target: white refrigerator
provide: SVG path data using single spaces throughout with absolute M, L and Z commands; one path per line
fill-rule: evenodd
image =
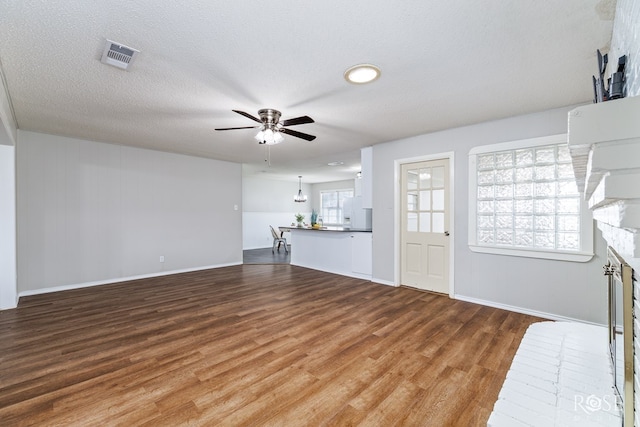
M 371 216 L 372 212 L 371 209 L 362 208 L 362 197 L 360 196 L 345 198 L 343 204 L 343 226 L 346 228 L 364 230 L 371 230 L 372 226 Z

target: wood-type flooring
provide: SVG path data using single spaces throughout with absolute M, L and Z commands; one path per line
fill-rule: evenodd
M 514 354 L 526 328 L 538 318 L 450 299 L 445 296 L 383 285 L 283 264 L 279 265 L 241 265 L 21 298 L 18 309 L 0 311 L 0 425 L 5 426 L 354 426 L 485 426 Z

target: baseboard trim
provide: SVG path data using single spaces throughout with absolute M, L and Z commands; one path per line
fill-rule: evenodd
M 116 283 L 142 279 L 151 278 L 183 273 L 219 268 L 238 265 L 242 265 L 242 261 L 237 263 L 233 263 L 219 264 L 192 268 L 182 269 L 132 276 L 111 279 L 105 280 L 88 282 L 44 288 L 35 290 L 28 290 L 20 292 L 19 291 L 18 298 L 25 296 L 30 296 L 62 291 L 78 289 Z
M 578 322 L 580 323 L 598 326 L 607 326 L 603 324 L 565 316 L 529 309 L 521 307 L 504 304 L 486 300 L 474 298 L 457 294 L 454 295 L 454 299 L 500 309 L 543 318 L 556 321 L 563 321 Z
M 295 266 L 306 268 L 310 269 L 324 272 L 334 274 L 365 280 L 371 281 L 371 276 L 365 274 L 353 272 L 345 271 L 339 271 L 327 269 L 318 268 L 317 266 L 311 266 L 301 263 L 290 263 L 290 265 Z
M 385 285 L 387 286 L 398 287 L 394 282 L 380 279 L 374 278 L 373 278 L 370 280 L 374 283 Z

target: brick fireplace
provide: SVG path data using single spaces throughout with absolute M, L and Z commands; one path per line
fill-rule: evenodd
M 576 108 L 569 113 L 569 145 L 578 186 L 593 213 L 598 228 L 609 245 L 607 264 L 603 271 L 609 278 L 610 347 L 612 351 L 612 362 L 617 372 L 616 387 L 619 391 L 625 426 L 640 425 L 640 348 L 640 297 L 640 288 L 637 284 L 637 273 L 640 269 L 640 95 Z

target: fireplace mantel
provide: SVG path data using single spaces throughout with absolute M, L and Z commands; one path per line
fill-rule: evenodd
M 568 120 L 568 140 L 578 186 L 593 213 L 605 240 L 637 270 L 640 266 L 640 96 L 581 106 L 571 111 Z

